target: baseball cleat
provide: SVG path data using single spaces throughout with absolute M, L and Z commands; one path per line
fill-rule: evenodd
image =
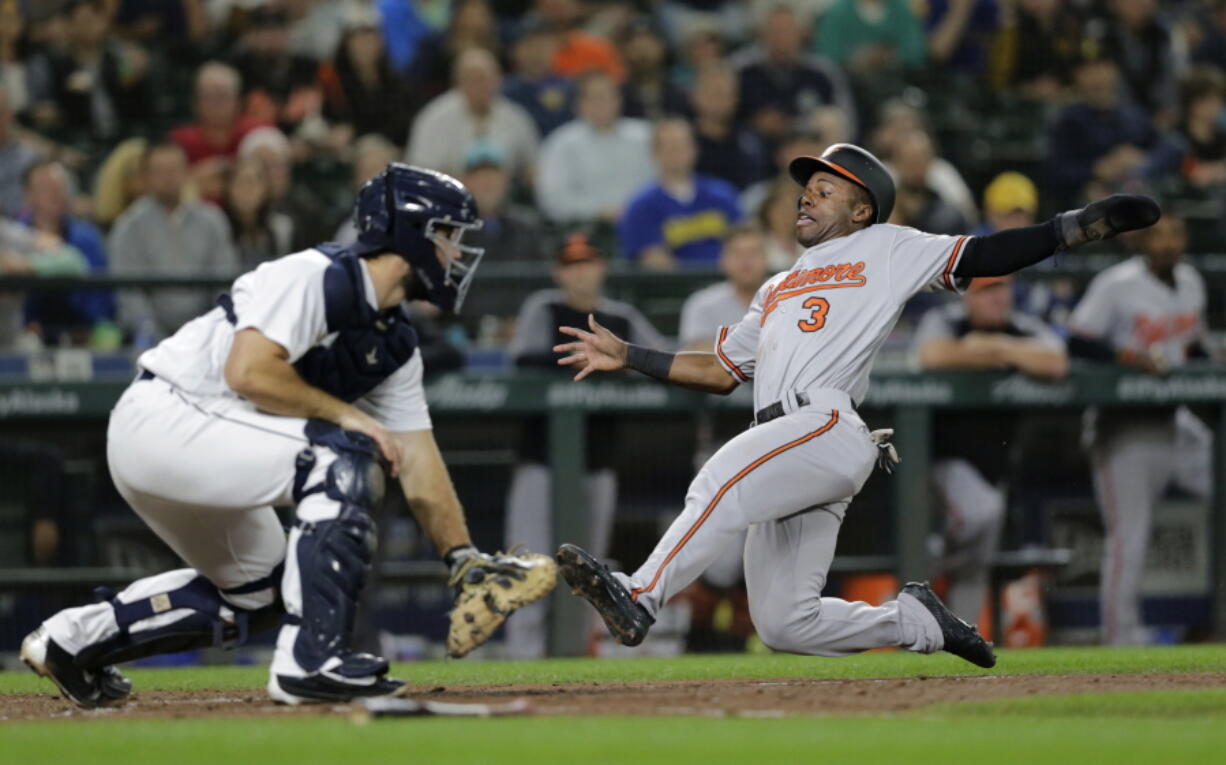
M 302 677 L 296 677 L 280 674 L 271 674 L 267 688 L 270 697 L 277 702 L 290 705 L 347 702 L 357 698 L 389 695 L 404 686 L 404 682 L 398 679 L 383 677 L 389 668 L 385 659 L 366 653 L 354 653 L 343 658 L 337 657 L 329 659 L 319 671 Z
M 992 645 L 979 634 L 977 627 L 956 616 L 937 596 L 928 583 L 909 582 L 900 591 L 910 595 L 920 602 L 936 619 L 943 635 L 944 643 L 943 650 L 984 668 L 990 668 L 995 665 L 996 659 Z
M 608 568 L 577 546 L 570 544 L 562 544 L 555 555 L 560 572 L 570 586 L 573 593 L 587 601 L 597 610 L 612 635 L 623 645 L 636 646 L 642 642 L 654 621 L 642 606 L 633 601 L 629 592 L 611 573 Z
M 97 670 L 85 670 L 76 665 L 73 657 L 50 638 L 43 625 L 24 638 L 20 651 L 21 660 L 36 674 L 53 681 L 65 697 L 84 710 L 122 703 L 130 695 L 132 687 L 130 680 L 110 665 Z

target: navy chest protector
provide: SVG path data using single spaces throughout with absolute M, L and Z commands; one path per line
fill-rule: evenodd
M 406 313 L 399 307 L 380 312 L 371 307 L 365 296 L 364 282 L 359 259 L 347 253 L 344 247 L 336 244 L 326 244 L 316 247 L 333 261 L 324 272 L 323 283 L 327 329 L 337 334 L 332 344 L 313 347 L 293 365 L 304 381 L 350 404 L 367 394 L 411 359 L 418 345 L 418 338 Z M 217 299 L 232 324 L 237 321 L 230 295 L 224 294 Z

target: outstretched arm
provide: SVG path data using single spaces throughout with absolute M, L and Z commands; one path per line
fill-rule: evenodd
M 1109 239 L 1123 232 L 1148 227 L 1157 221 L 1162 213 L 1153 199 L 1138 195 L 1117 194 L 1093 203 L 1082 209 L 1064 212 L 1042 224 L 1000 231 L 989 235 L 970 239 L 954 273 L 959 277 L 1004 276 L 1046 259 L 1060 249 L 1071 250 L 1087 242 Z
M 629 344 L 595 321 L 594 316 L 588 315 L 589 331 L 571 327 L 560 327 L 562 333 L 575 338 L 575 342 L 556 345 L 553 351 L 566 354 L 557 364 L 577 367 L 576 381 L 583 379 L 595 371 L 614 371 L 632 369 L 681 387 L 710 393 L 727 394 L 737 387 L 738 383 L 720 364 L 713 353 L 687 352 L 673 354 Z

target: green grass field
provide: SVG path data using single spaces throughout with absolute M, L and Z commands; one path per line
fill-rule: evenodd
M 1020 697 L 975 704 L 945 704 L 892 715 L 828 716 L 763 719 L 684 717 L 636 718 L 525 717 L 482 720 L 432 718 L 389 720 L 358 728 L 343 717 L 107 720 L 0 723 L 0 763 L 293 763 L 482 763 L 491 765 L 540 763 L 652 765 L 656 763 L 737 762 L 905 763 L 909 765 L 979 763 L 1226 763 L 1226 687 L 1214 689 Z M 779 656 L 682 657 L 677 659 L 569 660 L 506 663 L 448 662 L 398 665 L 395 674 L 415 684 L 448 686 L 532 683 L 652 682 L 702 678 L 773 677 L 872 678 L 954 675 L 1132 674 L 1226 672 L 1226 645 L 1136 649 L 1054 649 L 1002 652 L 997 669 L 987 673 L 947 656 L 919 657 L 901 653 L 878 653 L 838 660 Z M 137 688 L 145 690 L 262 689 L 265 676 L 262 667 L 132 671 Z M 0 674 L 0 694 L 49 692 L 52 686 L 27 673 Z

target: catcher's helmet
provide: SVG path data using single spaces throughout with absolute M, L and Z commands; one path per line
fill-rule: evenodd
M 360 189 L 355 205 L 354 221 L 359 233 L 353 251 L 359 256 L 391 251 L 400 254 L 413 268 L 417 290 L 408 297 L 428 300 L 444 310 L 459 311 L 484 250 L 461 243 L 464 232 L 481 228 L 482 224 L 472 195 L 458 180 L 440 172 L 400 163 L 392 163 Z M 436 246 L 446 254 L 446 264 L 441 263 L 436 254 Z
M 884 223 L 891 214 L 895 199 L 895 186 L 891 175 L 882 163 L 869 151 L 853 144 L 837 143 L 827 148 L 820 157 L 802 156 L 792 159 L 788 167 L 791 177 L 802 186 L 806 186 L 813 173 L 819 171 L 826 171 L 842 177 L 866 189 L 872 198 L 875 210 L 873 223 Z

